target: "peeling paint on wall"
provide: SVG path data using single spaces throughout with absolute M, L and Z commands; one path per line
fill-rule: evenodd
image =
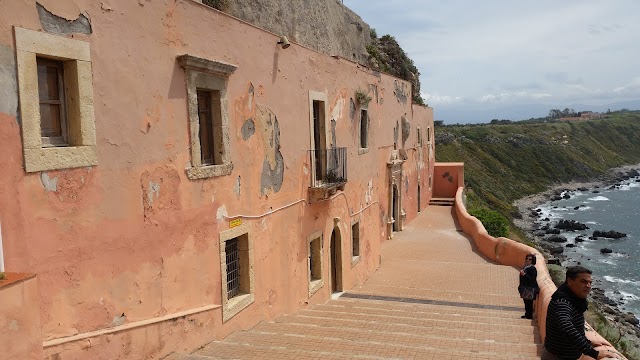
M 394 132 L 394 148 L 397 148 L 398 141 L 399 135 L 399 124 L 397 121 L 396 124 L 393 130 Z
M 140 181 L 143 194 L 142 198 L 144 210 L 144 216 L 145 222 L 150 221 L 155 223 L 154 217 L 168 212 L 172 214 L 182 208 L 180 200 L 180 176 L 176 170 L 168 167 L 158 167 L 153 172 L 147 171 L 142 173 Z
M 331 112 L 331 119 L 337 121 L 340 119 L 343 112 L 343 110 L 346 104 L 346 92 L 344 89 L 337 98 L 333 105 Z
M 269 119 L 267 122 L 265 130 L 271 133 L 269 139 L 267 153 L 272 152 L 272 162 L 269 155 L 263 160 L 263 167 L 261 175 L 261 194 L 264 195 L 270 190 L 277 192 L 281 189 L 284 177 L 284 159 L 280 150 L 280 133 L 278 121 L 275 115 L 269 111 Z
M 395 91 L 394 89 L 394 95 L 395 95 L 398 102 L 405 104 L 407 103 L 408 96 L 407 93 L 408 89 L 407 88 L 407 84 L 403 82 L 396 80 L 394 82 Z
M 369 84 L 370 91 L 374 96 L 375 99 L 378 104 L 380 103 L 380 99 L 378 91 L 378 86 L 374 84 Z
M 240 198 L 241 184 L 241 178 L 242 177 L 238 176 L 234 185 L 234 192 L 238 198 Z
M 355 102 L 353 98 L 350 98 L 350 110 L 349 117 L 350 115 L 350 120 L 353 121 L 355 120 L 356 110 L 356 106 Z
M 0 84 L 3 84 L 0 87 L 0 112 L 5 113 L 11 116 L 17 117 L 18 111 L 17 80 L 15 58 L 15 53 L 11 47 L 3 45 L 0 45 Z
M 336 148 L 337 146 L 336 133 L 336 129 L 337 123 L 335 119 L 331 119 L 331 130 L 330 128 L 331 136 L 331 148 Z
M 150 181 L 148 185 L 147 194 L 148 201 L 150 205 L 153 205 L 154 197 L 157 198 L 160 196 L 160 184 Z
M 243 140 L 247 141 L 255 132 L 255 124 L 252 118 L 248 118 L 244 123 L 241 129 L 242 136 Z
M 51 178 L 49 177 L 47 173 L 43 172 L 42 174 L 41 172 L 41 181 L 46 191 L 52 192 L 56 192 L 57 191 L 58 179 L 57 177 Z
M 373 193 L 373 179 L 370 179 L 367 185 L 367 190 L 365 193 L 365 200 L 366 204 L 368 204 L 372 201 Z
M 44 30 L 51 33 L 62 34 L 71 34 L 76 33 L 87 34 L 91 34 L 92 30 L 89 18 L 85 14 L 80 14 L 75 20 L 71 21 L 59 16 L 55 15 L 38 3 L 36 5 L 41 24 Z
M 410 135 L 411 124 L 410 123 L 405 116 L 401 116 L 402 130 L 402 136 L 403 148 Z
M 216 216 L 217 220 L 220 222 L 225 220 L 225 216 L 228 216 L 227 210 L 225 205 L 223 205 L 217 209 Z

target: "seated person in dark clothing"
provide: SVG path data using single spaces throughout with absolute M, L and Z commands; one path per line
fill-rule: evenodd
M 574 266 L 567 269 L 565 283 L 561 285 L 553 295 L 549 304 L 546 320 L 546 335 L 541 360 L 577 360 L 584 354 L 598 360 L 609 358 L 619 359 L 620 357 L 613 351 L 597 351 L 593 348 L 603 344 L 592 344 L 585 335 L 585 324 L 584 313 L 587 309 L 587 298 L 591 290 L 592 282 L 591 271 L 581 266 Z

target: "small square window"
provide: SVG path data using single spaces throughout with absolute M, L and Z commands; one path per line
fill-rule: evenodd
M 254 302 L 255 298 L 254 291 L 253 261 L 252 252 L 252 244 L 247 225 L 240 226 L 220 233 L 220 245 L 222 288 L 223 321 L 226 321 Z
M 322 241 L 322 232 L 320 230 L 308 237 L 308 269 L 309 287 L 309 296 L 313 295 L 316 292 L 324 285 L 323 276 Z
M 359 222 L 357 222 L 352 225 L 352 257 L 359 257 L 360 253 L 360 239 Z
M 27 29 L 14 27 L 18 76 L 18 90 L 22 123 L 22 139 L 26 173 L 97 165 L 92 75 L 90 44 L 79 40 Z
M 187 175 L 191 180 L 227 175 L 231 174 L 233 167 L 229 151 L 229 126 L 226 90 L 228 78 L 237 69 L 235 65 L 200 58 L 189 55 L 182 55 L 177 58 L 178 63 L 184 68 L 187 80 L 187 94 L 191 149 L 191 167 L 187 169 Z

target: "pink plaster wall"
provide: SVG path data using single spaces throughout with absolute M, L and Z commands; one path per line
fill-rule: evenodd
M 37 280 L 34 275 L 26 274 L 6 273 L 7 279 L 0 282 L 0 359 L 9 359 L 39 360 L 43 358 L 39 303 Z
M 434 176 L 433 193 L 433 197 L 440 198 L 454 198 L 459 187 L 464 186 L 464 163 L 435 163 L 433 172 Z
M 90 14 L 93 34 L 72 36 L 90 43 L 91 50 L 98 163 L 95 167 L 26 174 L 23 169 L 20 127 L 15 111 L 0 112 L 0 211 L 7 268 L 13 271 L 31 271 L 39 276 L 38 290 L 46 358 L 57 359 L 120 359 L 157 358 L 176 350 L 189 350 L 235 331 L 330 298 L 329 267 L 324 268 L 325 286 L 309 299 L 307 267 L 307 237 L 320 229 L 324 234 L 324 263 L 329 264 L 329 243 L 335 223 L 341 231 L 343 286 L 346 290 L 366 280 L 379 265 L 380 244 L 385 238 L 389 175 L 386 164 L 394 145 L 394 128 L 403 115 L 411 122 L 411 132 L 406 144 L 408 158 L 404 165 L 406 193 L 402 195 L 408 222 L 417 215 L 417 186 L 420 181 L 422 209 L 429 203 L 428 177 L 433 169 L 433 159 L 425 162 L 427 145 L 417 146 L 416 128 L 434 128 L 431 108 L 411 105 L 410 83 L 295 45 L 283 50 L 276 43 L 279 38 L 193 1 L 168 2 L 102 2 L 66 0 L 42 3 L 66 19 L 73 10 Z M 51 341 L 155 318 L 222 302 L 220 272 L 219 233 L 230 227 L 223 215 L 259 215 L 307 197 L 310 178 L 309 90 L 327 93 L 329 125 L 334 119 L 336 146 L 348 148 L 348 180 L 344 192 L 329 200 L 311 204 L 303 202 L 257 219 L 246 219 L 254 239 L 255 302 L 223 325 L 219 308 L 165 322 L 57 345 Z M 234 168 L 231 175 L 194 181 L 188 179 L 184 170 L 190 165 L 190 152 L 185 75 L 174 59 L 182 53 L 239 66 L 228 82 L 230 153 Z M 13 25 L 41 31 L 34 0 L 5 3 L 0 14 L 0 46 L 14 53 Z M 359 88 L 369 91 L 370 152 L 358 155 L 358 115 L 351 117 L 351 102 Z M 284 181 L 278 191 L 260 186 L 264 161 L 279 150 L 284 158 Z M 360 220 L 360 262 L 351 263 L 351 223 L 355 219 Z M 240 130 L 249 117 L 255 120 L 256 133 L 245 141 Z M 276 118 L 279 126 L 280 149 L 271 144 Z
M 535 249 L 526 245 L 507 238 L 495 238 L 489 235 L 480 221 L 467 212 L 463 200 L 463 187 L 459 187 L 456 193 L 455 200 L 455 210 L 458 222 L 465 233 L 470 236 L 481 254 L 494 262 L 520 269 L 523 265 L 524 259 L 527 254 L 535 254 L 537 258 L 536 267 L 538 275 L 537 280 L 541 292 L 535 302 L 535 314 L 541 338 L 544 340 L 546 332 L 546 322 L 547 310 L 551 297 L 557 288 L 553 282 L 547 268 L 544 257 Z M 596 349 L 605 349 L 616 350 L 610 344 L 588 324 L 586 324 L 586 335 L 593 342 L 609 344 Z

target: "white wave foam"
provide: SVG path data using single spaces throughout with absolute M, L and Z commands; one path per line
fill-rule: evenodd
M 589 200 L 594 201 L 607 201 L 611 200 L 603 196 L 595 196 L 597 197 L 589 198 Z
M 584 211 L 592 209 L 593 208 L 589 206 L 585 206 L 583 207 L 579 207 L 578 210 L 580 211 Z
M 599 225 L 597 222 L 593 221 L 589 221 L 587 222 L 586 223 L 586 224 L 595 225 Z
M 606 259 L 601 259 L 597 261 L 600 263 L 611 265 L 615 265 L 616 264 L 615 261 L 610 260 Z
M 603 279 L 609 282 L 615 283 L 630 284 L 639 285 L 640 287 L 640 281 L 627 280 L 614 277 L 612 276 L 607 275 L 603 276 Z
M 640 300 L 640 296 L 630 293 L 622 291 L 619 291 L 622 296 L 624 300 Z

